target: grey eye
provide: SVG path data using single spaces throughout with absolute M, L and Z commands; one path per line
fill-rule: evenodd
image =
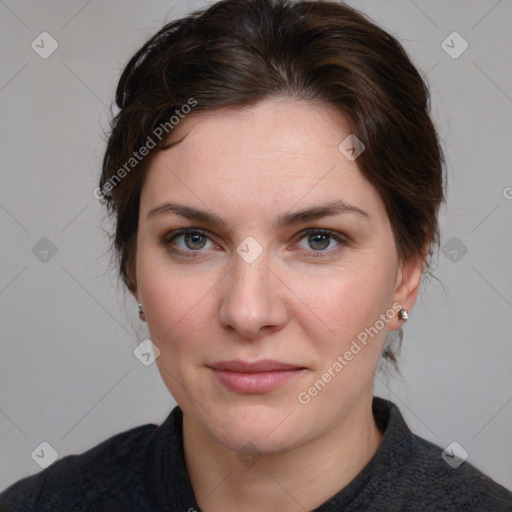
M 316 233 L 308 236 L 308 243 L 311 249 L 316 250 L 322 250 L 326 249 L 329 245 L 331 241 L 331 236 L 328 234 L 320 233 Z
M 205 247 L 207 241 L 207 237 L 199 233 L 192 233 L 183 235 L 185 244 L 188 249 L 192 250 L 196 250 L 201 249 Z

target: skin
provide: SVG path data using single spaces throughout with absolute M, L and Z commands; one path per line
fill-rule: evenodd
M 156 362 L 164 382 L 182 409 L 186 464 L 197 501 L 203 511 L 301 511 L 314 509 L 349 483 L 373 457 L 382 437 L 374 421 L 371 408 L 374 376 L 387 332 L 402 326 L 396 315 L 306 404 L 298 402 L 298 394 L 308 390 L 350 347 L 353 340 L 396 303 L 410 311 L 418 293 L 423 261 L 419 257 L 403 262 L 398 257 L 390 222 L 380 195 L 357 168 L 357 161 L 349 161 L 337 148 L 350 132 L 348 121 L 330 105 L 316 105 L 289 98 L 273 98 L 250 108 L 222 110 L 206 115 L 192 115 L 183 120 L 172 135 L 179 143 L 153 157 L 141 194 L 136 263 L 137 299 L 143 304 L 152 341 L 161 352 Z M 266 393 L 238 393 L 223 387 L 208 365 L 217 361 L 236 359 L 248 361 L 271 359 L 300 366 L 303 370 L 293 379 Z M 366 213 L 348 211 L 278 227 L 275 220 L 303 209 L 318 207 L 341 200 Z M 166 203 L 176 203 L 217 215 L 222 221 L 218 226 L 157 208 Z M 253 237 L 264 252 L 249 264 L 235 250 L 246 237 Z M 246 464 L 237 457 L 251 442 L 258 457 Z M 205 233 L 194 238 L 175 235 L 180 228 L 197 228 Z M 332 237 L 316 233 L 309 238 L 304 229 L 332 230 Z

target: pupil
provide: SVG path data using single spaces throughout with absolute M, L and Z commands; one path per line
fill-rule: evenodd
M 321 234 L 313 234 L 315 235 L 310 235 L 309 239 L 309 243 L 312 248 L 317 250 L 321 250 L 327 248 L 329 244 L 329 239 L 330 241 L 329 235 Z
M 202 234 L 187 234 L 185 237 L 185 242 L 188 248 L 191 249 L 199 249 L 205 246 L 205 240 Z

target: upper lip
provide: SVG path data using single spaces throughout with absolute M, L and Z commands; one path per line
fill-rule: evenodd
M 275 371 L 296 370 L 305 368 L 300 366 L 296 365 L 273 360 L 262 360 L 253 362 L 249 362 L 241 360 L 232 360 L 228 361 L 221 361 L 210 364 L 208 366 L 214 369 L 219 370 L 243 373 L 251 373 Z

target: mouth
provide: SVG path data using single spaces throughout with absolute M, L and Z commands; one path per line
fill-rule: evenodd
M 232 360 L 213 363 L 208 366 L 221 384 L 231 391 L 242 393 L 261 393 L 270 391 L 280 386 L 305 372 L 307 368 L 296 365 L 272 360 L 264 360 L 253 362 L 249 362 L 238 360 Z

